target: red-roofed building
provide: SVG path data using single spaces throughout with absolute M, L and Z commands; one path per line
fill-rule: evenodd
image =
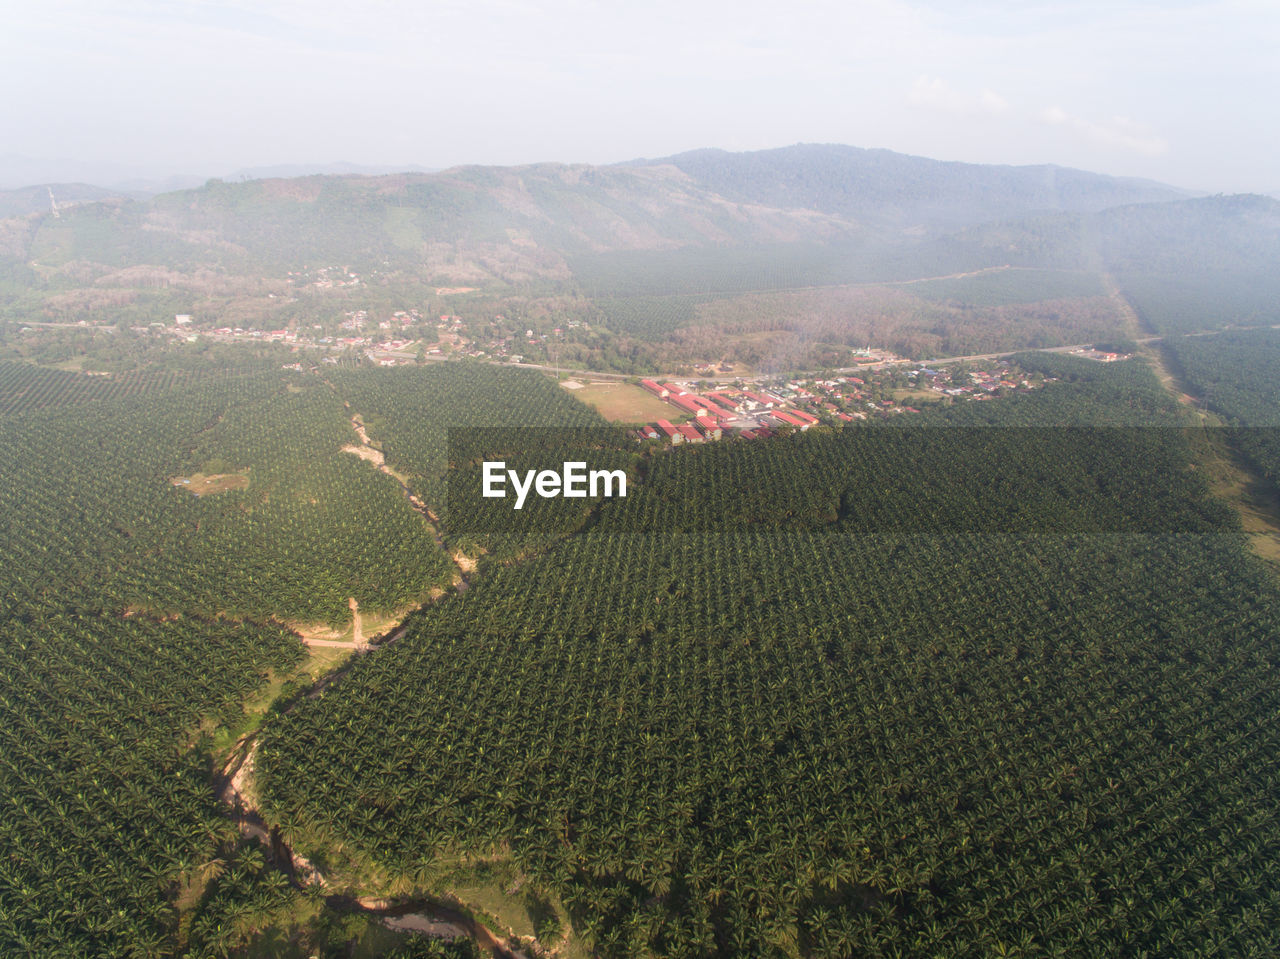
M 767 407 L 772 407 L 778 405 L 779 401 L 772 397 L 768 397 L 762 394 L 743 390 L 742 393 L 746 398 L 760 405 Z
M 688 412 L 696 414 L 704 408 L 693 401 L 689 394 L 683 395 L 672 395 L 667 398 L 669 402 Z
M 802 431 L 808 429 L 811 424 L 787 411 L 773 410 L 770 415 L 776 419 L 789 425 L 799 427 Z
M 682 441 L 683 437 L 680 436 L 678 430 L 673 424 L 666 420 L 659 420 L 656 424 L 657 429 L 661 432 L 674 443 Z

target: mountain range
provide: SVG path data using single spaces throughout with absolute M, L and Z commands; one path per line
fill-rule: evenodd
M 437 172 L 337 173 L 208 181 L 200 186 L 142 198 L 80 184 L 51 186 L 60 209 L 54 214 L 46 187 L 0 192 L 0 264 L 9 278 L 7 304 L 38 302 L 40 291 L 129 286 L 137 275 L 279 278 L 289 272 L 336 265 L 393 279 L 405 289 L 466 285 L 501 294 L 616 296 L 721 293 L 912 279 L 1006 266 L 1114 273 L 1145 278 L 1146 285 L 1212 274 L 1270 292 L 1280 259 L 1280 203 L 1267 197 L 1197 197 L 1178 187 L 1051 166 L 1010 167 L 946 162 L 848 146 L 803 144 L 781 149 L 739 154 L 710 150 L 602 166 L 548 163 L 514 167 L 465 166 Z

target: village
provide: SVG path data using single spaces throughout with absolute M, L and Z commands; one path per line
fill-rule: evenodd
M 600 377 L 596 374 L 562 372 L 561 383 L 614 422 L 635 425 L 638 438 L 675 444 L 708 442 L 728 438 L 755 439 L 787 431 L 804 431 L 819 425 L 837 426 L 861 420 L 915 414 L 928 404 L 990 399 L 1013 392 L 1035 389 L 1045 381 L 1037 375 L 1027 376 L 1006 359 L 985 359 L 970 363 L 918 364 L 869 345 L 850 353 L 856 368 L 809 377 L 755 375 L 732 368 L 728 363 L 696 364 L 697 379 Z M 517 351 L 523 342 L 547 342 L 566 331 L 509 333 L 505 317 L 496 316 L 491 329 L 498 337 L 483 350 L 467 336 L 466 323 L 450 313 L 428 318 L 416 309 L 394 311 L 385 319 L 374 319 L 366 309 L 345 312 L 333 336 L 319 323 L 308 329 L 263 330 L 222 327 L 201 334 L 223 342 L 272 343 L 323 353 L 318 362 L 336 364 L 344 357 L 387 367 L 453 359 L 520 364 L 527 359 Z M 1077 347 L 1072 353 L 1103 362 L 1127 359 L 1127 355 Z M 190 317 L 179 315 L 168 332 L 188 338 L 193 334 Z M 638 399 L 643 392 L 649 404 L 617 402 L 625 395 Z M 655 399 L 671 409 L 668 416 L 656 415 Z M 301 360 L 284 366 L 302 371 L 312 364 Z M 605 393 L 612 401 L 596 402 Z
M 890 366 L 864 371 L 859 375 L 837 375 L 813 380 L 761 379 L 755 382 L 737 381 L 731 386 L 714 385 L 699 392 L 697 383 L 662 382 L 649 378 L 640 380 L 638 387 L 674 408 L 672 418 L 657 418 L 634 431 L 639 438 L 674 444 L 708 442 L 730 437 L 751 440 L 783 431 L 805 431 L 817 425 L 839 425 L 865 419 L 917 414 L 925 404 L 969 400 L 982 401 L 1015 392 L 1035 389 L 1052 380 L 1036 375 L 1028 376 L 1007 361 L 993 361 L 976 370 L 960 366 L 933 369 L 924 365 L 910 369 Z
M 156 323 L 137 332 L 165 333 L 189 341 L 205 338 L 221 343 L 276 344 L 291 350 L 295 358 L 282 366 L 301 371 L 328 364 L 358 362 L 387 367 L 457 360 L 533 366 L 557 373 L 561 384 L 610 420 L 633 429 L 637 438 L 674 444 L 710 442 L 727 438 L 755 439 L 781 432 L 804 432 L 816 426 L 838 427 L 858 421 L 917 414 L 929 405 L 984 400 L 1040 387 L 1044 379 L 1019 370 L 1008 358 L 981 357 L 915 362 L 871 345 L 849 351 L 849 366 L 835 371 L 782 376 L 760 373 L 723 360 L 691 364 L 694 377 L 677 373 L 640 378 L 532 363 L 520 350 L 532 350 L 540 361 L 556 359 L 555 343 L 587 326 L 565 318 L 562 325 L 540 332 L 496 314 L 479 329 L 456 314 L 425 315 L 420 309 L 353 309 L 322 322 L 298 323 L 270 330 L 225 326 L 210 329 L 187 314 L 175 315 L 172 325 Z M 1097 362 L 1117 362 L 1132 355 L 1086 346 L 1058 349 Z M 339 274 L 332 281 L 349 283 L 358 278 Z
M 415 362 L 416 356 L 408 351 L 417 345 L 417 339 L 404 333 L 408 327 L 423 322 L 418 310 L 396 311 L 386 320 L 372 321 L 366 309 L 347 312 L 339 325 L 339 335 L 326 335 L 324 324 L 313 324 L 309 333 L 287 328 L 267 330 L 221 327 L 209 331 L 207 335 L 220 342 L 276 342 L 299 348 L 321 349 L 333 354 L 349 351 L 360 352 L 377 365 L 388 366 Z M 171 332 L 182 334 L 190 332 L 182 329 L 184 316 L 175 317 L 175 328 Z M 337 363 L 337 356 L 331 355 L 325 359 Z

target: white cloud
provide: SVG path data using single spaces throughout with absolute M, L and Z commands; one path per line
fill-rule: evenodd
M 983 115 L 996 115 L 1006 113 L 1010 107 L 1005 98 L 989 89 L 984 89 L 976 95 L 956 90 L 940 78 L 921 74 L 915 81 L 907 96 L 907 102 L 913 106 L 964 117 Z
M 1169 144 L 1147 125 L 1139 123 L 1127 117 L 1117 116 L 1104 123 L 1093 122 L 1068 113 L 1060 107 L 1055 105 L 1042 111 L 1039 118 L 1046 124 L 1071 130 L 1096 143 L 1118 147 L 1148 157 L 1162 156 L 1168 152 Z

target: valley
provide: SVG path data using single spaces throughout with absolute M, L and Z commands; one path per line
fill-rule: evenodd
M 55 212 L 1 206 L 0 331 L 0 787 L 0 953 L 99 956 L 712 956 L 1269 954 L 1279 925 L 1274 710 L 1280 705 L 1276 410 L 1280 360 L 1274 280 L 1280 204 L 1262 197 L 1192 197 L 1162 185 L 1045 168 L 983 168 L 830 146 L 744 154 L 697 153 L 605 167 L 567 164 L 218 183 L 143 199 L 85 190 Z M 627 478 L 627 495 L 527 500 L 520 511 L 481 495 L 484 462 L 501 461 L 519 476 L 580 461 Z

